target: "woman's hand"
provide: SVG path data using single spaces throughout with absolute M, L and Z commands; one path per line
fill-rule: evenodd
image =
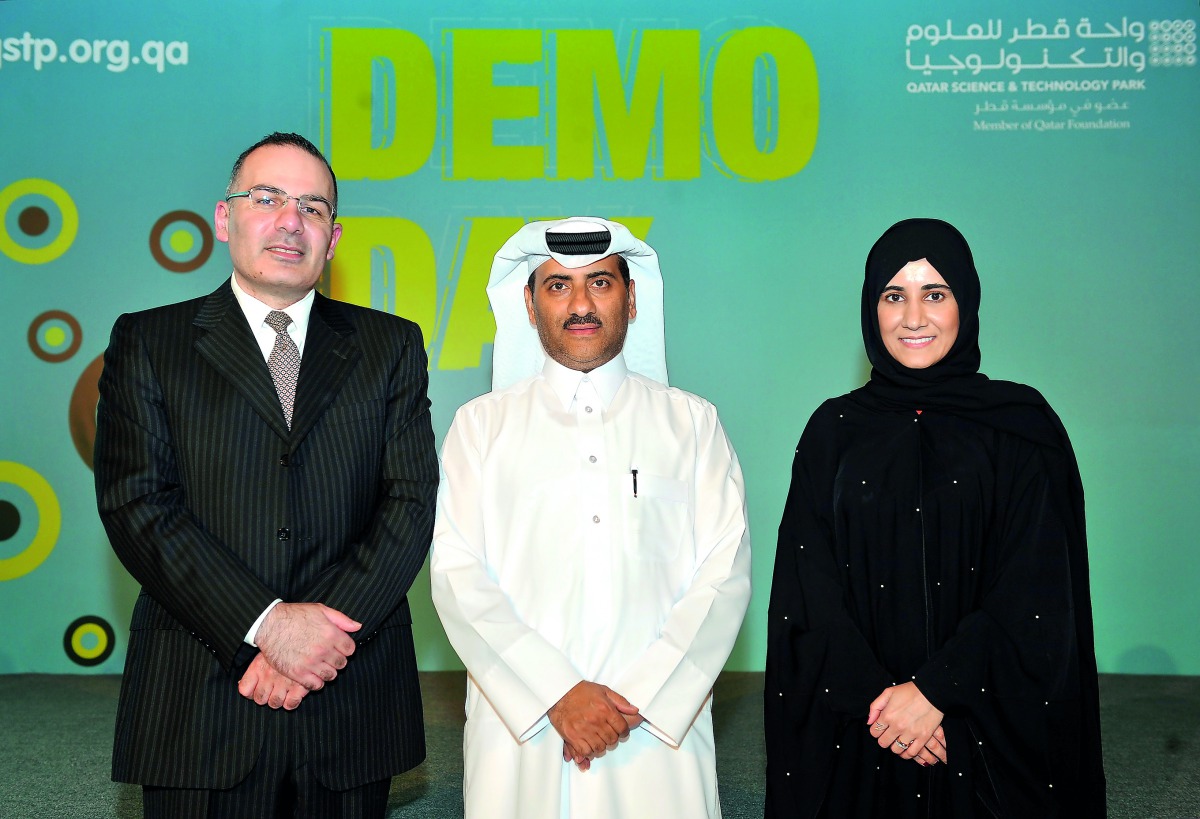
M 935 764 L 939 761 L 945 763 L 947 759 L 947 747 L 943 728 L 939 725 L 935 730 L 931 739 L 922 748 L 915 760 L 918 764 L 927 765 Z
M 946 761 L 945 735 L 940 726 L 944 715 L 929 702 L 912 681 L 885 689 L 871 704 L 868 720 L 869 731 L 881 747 L 889 748 L 903 759 L 920 759 L 921 764 L 931 764 L 935 761 Z

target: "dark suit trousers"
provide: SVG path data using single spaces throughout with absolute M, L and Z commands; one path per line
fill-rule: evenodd
M 223 790 L 183 789 L 146 786 L 143 790 L 144 816 L 148 819 L 296 819 L 384 819 L 391 782 L 390 778 L 342 791 L 332 791 L 321 784 L 304 761 L 307 755 L 300 732 L 295 730 L 291 714 L 281 710 L 271 714 L 267 737 L 257 763 L 245 779 L 232 788 Z

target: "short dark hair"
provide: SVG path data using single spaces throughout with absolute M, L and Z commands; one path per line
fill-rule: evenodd
M 337 207 L 337 179 L 329 162 L 322 152 L 310 141 L 302 135 L 294 133 L 272 132 L 242 152 L 234 163 L 226 190 L 226 195 L 233 193 L 246 158 L 257 149 L 267 146 L 290 146 L 298 148 L 321 160 L 331 176 L 333 184 L 333 215 L 336 219 Z
M 609 254 L 617 256 L 618 264 L 618 269 L 623 279 L 626 288 L 628 288 L 630 280 L 630 273 L 628 264 L 626 258 L 620 254 Z M 531 272 L 527 281 L 527 285 L 532 292 L 534 285 L 536 269 Z

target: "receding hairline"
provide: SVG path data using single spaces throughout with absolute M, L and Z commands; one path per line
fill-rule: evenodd
M 234 162 L 226 189 L 226 196 L 236 192 L 242 170 L 246 159 L 261 148 L 272 147 L 291 147 L 302 151 L 320 161 L 329 175 L 332 186 L 332 202 L 335 218 L 338 206 L 338 186 L 336 176 L 329 161 L 316 145 L 302 135 L 296 133 L 274 132 L 264 137 L 243 151 Z

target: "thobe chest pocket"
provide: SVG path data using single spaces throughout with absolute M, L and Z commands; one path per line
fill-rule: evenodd
M 655 561 L 670 561 L 676 558 L 690 531 L 689 487 L 686 481 L 639 472 L 637 478 L 637 497 L 631 491 L 625 495 L 625 511 L 626 531 L 625 552 L 636 559 Z

